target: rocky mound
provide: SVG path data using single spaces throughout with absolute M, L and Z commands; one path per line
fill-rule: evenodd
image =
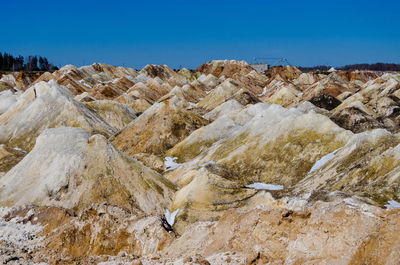
M 36 205 L 41 206 L 58 206 L 73 210 L 78 212 L 92 204 L 102 204 L 113 205 L 132 213 L 143 214 L 161 215 L 169 205 L 174 186 L 160 175 L 133 159 L 119 152 L 104 136 L 98 135 L 91 136 L 88 132 L 79 128 L 62 127 L 55 129 L 49 129 L 43 132 L 37 139 L 35 147 L 25 158 L 0 179 L 0 204 L 4 206 Z
M 369 129 L 380 128 L 384 128 L 396 133 L 399 129 L 398 122 L 398 117 L 400 113 L 400 97 L 399 92 L 400 84 L 400 80 L 394 76 L 387 74 L 383 76 L 365 83 L 361 89 L 356 93 L 346 98 L 343 102 L 332 111 L 332 119 L 341 126 L 356 132 L 361 132 Z
M 267 264 L 273 262 L 278 262 L 283 264 L 315 262 L 350 264 L 397 264 L 399 257 L 398 249 L 400 242 L 398 220 L 400 211 L 392 210 L 385 210 L 365 204 L 352 198 L 339 201 L 317 203 L 312 206 L 299 209 L 290 209 L 285 203 L 278 208 L 261 208 L 243 211 L 229 210 L 216 222 L 200 222 L 187 228 L 186 232 L 176 237 L 164 231 L 153 217 L 135 219 L 117 208 L 108 206 L 91 207 L 74 218 L 63 209 L 51 207 L 38 207 L 22 210 L 3 208 L 0 214 L 0 240 L 7 243 L 7 247 L 0 244 L 0 261 L 18 260 L 19 264 L 29 264 L 35 262 L 66 264 L 76 263 L 97 264 L 101 262 L 108 264 L 120 263 L 143 264 Z
M 245 75 L 254 70 L 253 68 L 244 61 L 226 60 L 213 60 L 213 61 L 206 63 L 198 67 L 196 71 L 206 75 L 210 74 L 216 77 L 220 77 L 223 76 L 227 78 L 231 77 L 235 74 L 238 73 L 242 75 Z
M 361 203 L 353 199 L 349 199 L 340 202 L 318 203 L 311 207 L 300 210 L 276 209 L 255 209 L 251 211 L 238 211 L 232 210 L 225 213 L 217 223 L 202 223 L 188 230 L 168 248 L 162 251 L 160 263 L 171 261 L 180 262 L 185 261 L 189 263 L 201 260 L 210 264 L 266 264 L 270 263 L 293 264 L 321 263 L 332 264 L 361 264 L 365 263 L 388 264 L 398 264 L 399 253 L 398 251 L 400 242 L 399 229 L 395 222 L 399 217 L 399 211 L 387 211 Z
M 235 194 L 240 192 L 240 187 L 254 183 L 267 183 L 283 185 L 287 190 L 304 178 L 318 159 L 344 145 L 352 133 L 340 128 L 325 116 L 313 113 L 306 114 L 294 109 L 287 110 L 277 105 L 270 105 L 263 102 L 246 108 L 238 112 L 222 115 L 210 124 L 195 131 L 187 138 L 167 152 L 167 156 L 176 157 L 176 162 L 180 165 L 173 171 L 167 173 L 167 177 L 181 187 L 175 196 L 173 207 L 181 209 L 178 216 L 188 221 L 196 221 L 199 216 L 203 218 L 209 215 L 202 212 L 218 207 L 220 215 L 225 200 L 231 203 L 237 200 L 243 204 L 244 198 Z M 211 186 L 228 189 L 231 199 L 222 199 L 221 191 L 212 191 Z M 210 166 L 214 168 L 212 174 L 204 172 L 203 166 Z M 215 198 L 210 195 L 202 195 L 205 186 L 208 193 L 214 194 Z M 201 208 L 196 208 L 197 203 L 201 204 Z M 195 216 L 191 215 L 191 211 L 195 212 Z M 232 205 L 226 208 L 235 208 Z
M 158 77 L 159 78 L 164 81 L 169 79 L 172 77 L 177 76 L 177 74 L 170 68 L 166 65 L 158 65 L 148 64 L 139 72 L 142 73 L 152 78 Z
M 26 90 L 22 95 L 18 97 L 17 101 L 8 108 L 7 111 L 0 116 L 0 143 L 27 151 L 32 149 L 37 136 L 46 129 L 63 126 L 80 127 L 92 133 L 99 133 L 109 137 L 118 131 L 112 127 L 82 103 L 73 100 L 73 95 L 66 89 L 59 85 L 54 80 L 47 83 L 41 82 Z
M 195 71 L 184 69 L 176 71 L 164 65 L 147 65 L 141 70 L 98 64 L 80 67 L 68 65 L 52 73 L 44 73 L 34 82 L 17 74 L 3 75 L 0 83 L 0 107 L 0 206 L 0 261 L 4 263 L 27 264 L 45 262 L 49 264 L 366 264 L 398 264 L 400 241 L 398 224 L 400 203 L 400 157 L 399 152 L 400 74 L 362 71 L 343 72 L 332 69 L 326 72 L 303 73 L 294 66 L 281 66 L 265 71 L 256 71 L 245 62 L 217 60 L 202 65 Z
M 25 90 L 25 89 L 39 78 L 40 78 L 41 74 L 40 72 L 29 72 L 23 71 L 21 72 L 13 72 L 5 74 L 0 73 L 0 92 L 6 90 L 18 91 L 19 90 Z
M 108 100 L 98 100 L 94 101 L 90 101 L 85 104 L 91 109 L 105 121 L 112 126 L 118 130 L 122 129 L 128 124 L 132 121 L 137 118 L 137 112 L 131 108 L 127 105 L 118 103 L 114 101 Z
M 201 108 L 203 108 L 210 111 L 227 100 L 229 99 L 236 94 L 239 90 L 243 88 L 242 84 L 232 79 L 226 79 L 226 80 L 211 91 L 207 93 L 207 96 L 200 101 L 197 106 Z
M 157 103 L 147 110 L 115 136 L 112 141 L 114 145 L 122 151 L 130 155 L 141 153 L 149 153 L 158 155 L 162 155 L 167 150 L 171 148 L 176 144 L 181 141 L 193 131 L 207 124 L 207 120 L 185 109 L 190 106 L 176 97 L 172 97 Z
M 333 153 L 329 154 L 320 160 L 313 168 L 303 180 L 296 184 L 296 192 L 305 193 L 303 192 L 339 191 L 358 196 L 372 200 L 370 203 L 384 206 L 388 201 L 400 199 L 400 192 L 399 187 L 400 179 L 398 175 L 400 163 L 400 157 L 398 151 L 400 147 L 400 140 L 397 135 L 394 135 L 383 129 L 378 129 L 354 135 L 350 138 L 345 146 Z
M 33 84 L 44 81 L 56 80 L 59 84 L 68 88 L 73 94 L 78 95 L 85 92 L 88 93 L 97 99 L 110 99 L 118 96 L 125 92 L 136 83 L 135 78 L 139 75 L 136 70 L 129 68 L 111 66 L 104 64 L 96 63 L 89 66 L 83 66 L 79 68 L 72 65 L 67 65 L 52 73 L 45 73 L 36 80 Z

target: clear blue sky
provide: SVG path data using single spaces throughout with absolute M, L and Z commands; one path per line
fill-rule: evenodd
M 400 62 L 400 1 L 395 0 L 377 1 L 307 0 L 241 1 L 232 0 L 228 1 L 170 1 L 166 0 L 138 1 L 103 0 L 37 1 L 1 0 L 2 33 L 0 40 L 0 51 L 6 51 L 15 55 L 43 55 L 59 66 L 71 63 L 78 66 L 97 62 L 141 68 L 148 63 L 167 64 L 173 67 L 183 66 L 193 68 L 211 59 L 243 59 L 249 62 L 255 57 L 286 57 L 292 64 L 307 66 L 322 64 L 337 66 L 353 63 Z

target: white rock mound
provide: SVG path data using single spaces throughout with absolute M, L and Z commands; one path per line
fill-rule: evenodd
M 25 91 L 18 99 L 5 113 L 0 116 L 0 143 L 7 144 L 13 147 L 18 147 L 27 150 L 32 149 L 37 136 L 46 129 L 63 126 L 78 127 L 82 128 L 89 132 L 102 134 L 109 137 L 118 131 L 101 118 L 82 103 L 73 100 L 73 94 L 67 89 L 59 85 L 53 80 L 47 82 L 40 82 Z
M 0 115 L 7 111 L 17 100 L 16 101 L 17 96 L 10 90 L 7 90 L 0 92 Z
M 154 171 L 144 166 L 139 162 L 118 151 L 104 136 L 98 135 L 91 136 L 88 132 L 79 128 L 62 127 L 54 129 L 49 129 L 43 132 L 37 139 L 36 145 L 24 159 L 0 179 L 0 205 L 11 206 L 28 205 L 51 206 L 60 206 L 78 211 L 93 203 L 104 203 L 117 206 L 131 212 L 150 214 L 162 214 L 169 205 L 172 194 L 175 188 L 170 182 Z

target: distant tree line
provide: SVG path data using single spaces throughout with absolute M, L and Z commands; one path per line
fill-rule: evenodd
M 299 67 L 297 68 L 303 72 L 320 71 L 328 71 L 331 67 L 332 66 L 318 65 L 320 66 L 304 67 Z
M 359 70 L 380 71 L 400 71 L 400 64 L 386 63 L 377 63 L 373 64 L 360 64 L 344 65 L 346 66 L 335 68 L 338 70 L 346 71 Z M 305 72 L 316 71 L 328 71 L 331 67 L 332 66 L 321 65 L 320 66 L 306 67 L 298 67 L 301 71 Z
M 362 70 L 381 71 L 400 71 L 400 64 L 386 63 L 377 63 L 373 64 L 359 64 L 347 65 L 339 68 L 337 69 L 347 71 L 352 70 Z
M 25 60 L 23 56 L 15 57 L 12 55 L 5 52 L 3 53 L 0 52 L 0 71 L 20 71 L 24 70 L 25 71 L 53 71 L 59 68 L 50 63 L 46 57 L 36 56 L 28 56 Z

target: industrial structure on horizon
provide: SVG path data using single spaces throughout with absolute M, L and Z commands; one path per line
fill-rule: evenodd
M 255 70 L 260 71 L 266 71 L 273 67 L 278 65 L 280 64 L 287 65 L 291 65 L 286 58 L 269 58 L 255 57 L 253 63 L 250 64 Z M 274 61 L 274 63 L 271 63 L 271 61 Z

